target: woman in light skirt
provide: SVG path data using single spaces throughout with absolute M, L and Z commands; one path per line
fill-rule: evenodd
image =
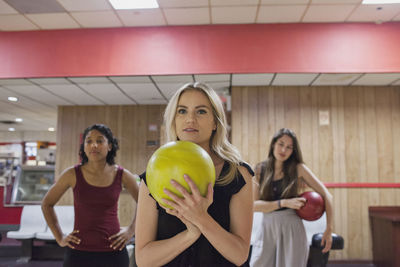
M 298 196 L 302 187 L 306 184 L 323 197 L 325 202 L 327 222 L 326 229 L 322 237 L 323 253 L 328 252 L 332 244 L 332 197 L 327 189 L 303 162 L 302 155 L 295 133 L 291 129 L 281 128 L 274 136 L 271 142 L 267 160 L 257 164 L 253 191 L 254 195 L 254 212 L 259 212 L 255 217 L 254 227 L 252 234 L 252 253 L 249 266 L 256 267 L 266 266 L 271 267 L 306 267 L 308 255 L 308 248 L 305 230 L 302 221 L 294 211 L 305 205 L 306 199 Z

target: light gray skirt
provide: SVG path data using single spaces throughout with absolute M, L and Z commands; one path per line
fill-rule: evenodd
M 308 253 L 308 248 L 307 239 L 303 223 L 301 219 L 297 215 L 293 209 L 288 209 L 280 211 L 276 211 L 268 213 L 254 213 L 252 236 L 251 240 L 252 248 L 252 254 L 250 260 L 250 267 L 305 267 L 307 263 Z

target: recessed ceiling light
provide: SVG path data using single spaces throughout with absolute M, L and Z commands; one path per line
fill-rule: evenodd
M 159 6 L 156 0 L 109 0 L 112 5 L 114 8 L 115 9 L 143 9 L 154 8 L 158 8 Z
M 24 120 L 21 118 L 16 118 L 15 121 L 18 122 L 22 122 Z
M 400 3 L 400 0 L 363 0 L 362 4 L 393 4 Z
M 48 131 L 52 132 L 56 130 L 54 129 L 56 128 L 50 127 L 49 126 Z
M 18 98 L 16 97 L 10 96 L 9 95 L 8 100 L 12 102 L 17 102 L 18 100 Z
M 8 131 L 15 131 L 15 128 L 8 128 Z

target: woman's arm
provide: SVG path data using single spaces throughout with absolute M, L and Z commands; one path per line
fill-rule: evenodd
M 128 228 L 120 231 L 120 232 L 109 237 L 110 240 L 113 240 L 111 244 L 111 246 L 115 249 L 117 249 L 122 250 L 126 245 L 135 233 L 136 211 L 135 213 L 131 223 L 128 227 Z M 125 168 L 122 177 L 122 183 L 126 189 L 130 194 L 137 204 L 138 200 L 139 188 L 137 184 L 136 180 L 133 174 L 127 170 Z
M 298 172 L 298 176 L 304 180 L 306 184 L 322 196 L 324 200 L 325 204 L 326 216 L 327 222 L 326 229 L 323 236 L 322 241 L 322 245 L 326 245 L 322 251 L 324 253 L 330 250 L 332 243 L 332 239 L 331 235 L 332 231 L 333 207 L 332 195 L 330 194 L 328 190 L 325 186 L 312 172 L 305 164 L 299 164 L 297 168 Z
M 48 226 L 51 230 L 58 244 L 63 247 L 68 246 L 74 248 L 70 242 L 74 243 L 78 243 L 81 241 L 73 235 L 76 231 L 65 237 L 64 238 L 63 233 L 59 224 L 57 216 L 54 210 L 54 206 L 68 189 L 74 187 L 76 182 L 74 168 L 70 167 L 63 172 L 57 181 L 50 189 L 43 198 L 41 207 L 46 221 Z
M 279 209 L 282 207 L 282 203 L 278 201 L 270 201 L 260 200 L 260 179 L 262 163 L 258 163 L 255 168 L 255 175 L 253 178 L 253 192 L 254 208 L 254 212 L 264 212 L 266 213 L 274 211 Z
M 137 210 L 135 246 L 135 257 L 138 266 L 144 266 L 148 267 L 165 265 L 176 257 L 191 245 L 199 238 L 200 234 L 197 228 L 192 228 L 191 231 L 186 230 L 178 234 L 171 238 L 163 240 L 156 240 L 158 217 L 158 213 L 155 200 L 149 195 L 149 191 L 144 182 L 141 182 L 139 193 L 139 197 Z
M 224 229 L 210 216 L 205 217 L 198 225 L 198 226 L 202 233 L 219 252 L 228 260 L 237 265 L 242 265 L 247 260 L 250 246 L 250 242 L 253 214 L 252 183 L 252 177 L 245 167 L 240 166 L 239 170 L 245 180 L 246 183 L 237 194 L 233 195 L 230 204 L 230 233 Z

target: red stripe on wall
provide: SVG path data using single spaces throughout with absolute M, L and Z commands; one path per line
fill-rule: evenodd
M 400 188 L 400 183 L 324 183 L 325 186 L 329 188 Z
M 22 146 L 23 142 L 0 142 L 0 145 L 8 145 L 17 144 L 21 144 Z
M 268 24 L 224 25 L 179 26 L 57 30 L 12 32 L 0 32 L 0 78 L 95 76 L 191 74 L 244 73 L 329 73 L 400 72 L 400 21 L 380 24 L 368 23 L 342 23 Z

